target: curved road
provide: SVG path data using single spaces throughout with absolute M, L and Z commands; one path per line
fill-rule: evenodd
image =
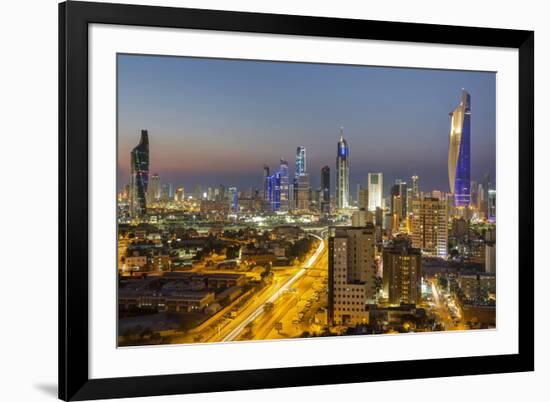
M 271 296 L 265 300 L 262 304 L 243 320 L 220 341 L 225 342 L 235 340 L 247 325 L 252 322 L 260 315 L 264 312 L 264 305 L 267 303 L 274 303 L 286 291 L 290 289 L 294 283 L 306 273 L 307 269 L 311 267 L 319 257 L 325 248 L 325 244 L 322 237 L 310 233 L 309 235 L 318 239 L 320 242 L 318 247 L 314 254 L 310 257 L 303 267 L 282 286 Z

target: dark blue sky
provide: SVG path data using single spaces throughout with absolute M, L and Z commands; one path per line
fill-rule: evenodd
M 336 65 L 132 55 L 118 55 L 118 79 L 119 157 L 118 178 L 120 184 L 128 183 L 130 150 L 138 142 L 141 129 L 149 129 L 151 162 L 151 173 L 159 173 L 162 181 L 184 186 L 190 192 L 198 183 L 205 187 L 220 184 L 242 188 L 260 185 L 263 165 L 276 169 L 280 157 L 287 158 L 293 171 L 296 146 L 305 145 L 307 152 L 307 166 L 314 189 L 319 185 L 321 166 L 330 165 L 333 186 L 337 143 L 341 125 L 350 148 L 350 184 L 354 198 L 357 183 L 366 184 L 368 172 L 383 171 L 386 190 L 398 177 L 410 182 L 410 175 L 419 174 L 422 192 L 434 189 L 448 190 L 447 165 L 448 139 L 450 124 L 449 113 L 459 104 L 462 87 L 471 93 L 472 121 L 471 151 L 472 180 L 480 180 L 484 173 L 495 174 L 495 73 Z

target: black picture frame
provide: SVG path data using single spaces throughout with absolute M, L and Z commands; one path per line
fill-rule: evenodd
M 534 369 L 534 32 L 528 31 L 329 18 L 130 5 L 70 1 L 59 4 L 59 398 L 65 400 L 83 400 L 284 387 L 451 376 L 530 371 Z M 88 166 L 88 27 L 90 23 L 159 27 L 313 36 L 514 48 L 519 51 L 519 256 L 519 342 L 517 354 L 319 366 L 117 378 L 89 379 L 88 320 L 88 179 L 90 172 Z

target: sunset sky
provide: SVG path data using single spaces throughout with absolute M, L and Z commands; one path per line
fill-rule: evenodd
M 197 184 L 207 187 L 222 184 L 239 188 L 260 187 L 264 163 L 275 170 L 281 157 L 287 159 L 293 172 L 296 146 L 305 145 L 307 153 L 307 167 L 313 189 L 319 185 L 321 166 L 330 165 L 333 192 L 337 142 L 341 125 L 350 149 L 350 185 L 353 198 L 357 183 L 366 184 L 368 172 L 383 172 L 386 190 L 399 177 L 410 183 L 410 175 L 419 174 L 421 191 L 436 189 L 448 191 L 447 158 L 450 121 L 449 114 L 459 103 L 463 87 L 471 94 L 472 120 L 471 148 L 472 180 L 480 181 L 484 173 L 490 173 L 494 183 L 495 165 L 495 73 L 354 66 L 154 56 L 118 55 L 118 182 L 120 187 L 129 182 L 129 153 L 138 142 L 141 128 L 149 130 L 150 148 L 150 173 L 160 173 L 162 183 L 170 182 L 191 192 Z

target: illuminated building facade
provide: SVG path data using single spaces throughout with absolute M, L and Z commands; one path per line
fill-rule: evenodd
M 228 189 L 228 193 L 229 209 L 233 212 L 238 212 L 238 192 L 236 187 L 229 187 Z
M 420 249 L 412 248 L 407 240 L 403 239 L 399 239 L 394 241 L 389 247 L 384 248 L 383 255 L 383 290 L 390 304 L 399 305 L 402 303 L 407 304 L 419 304 L 421 300 L 421 253 Z
M 146 197 L 148 188 L 149 170 L 149 143 L 147 130 L 141 130 L 141 135 L 139 144 L 131 151 L 131 165 L 130 170 L 131 174 L 130 181 L 130 196 L 129 203 L 130 207 L 129 211 L 132 218 L 138 218 L 142 216 L 146 213 Z
M 448 214 L 447 203 L 445 200 L 441 200 L 434 198 L 425 198 L 413 201 L 412 216 L 412 247 L 421 249 L 424 254 L 428 256 L 446 258 L 448 253 Z
M 310 197 L 310 191 L 309 176 L 306 170 L 306 150 L 304 146 L 299 146 L 296 151 L 295 170 L 293 186 L 293 194 L 289 198 L 290 202 L 294 204 L 289 207 L 304 211 L 309 209 Z
M 372 223 L 366 223 L 365 227 L 330 227 L 329 246 L 328 310 L 328 320 L 330 325 L 354 325 L 368 323 L 368 313 L 366 305 L 374 302 L 376 291 L 375 279 L 376 275 L 375 252 L 375 229 Z
M 470 127 L 471 114 L 470 105 L 470 95 L 467 91 L 463 90 L 461 103 L 450 113 L 451 119 L 451 125 L 449 141 L 448 166 L 448 172 L 450 191 L 454 196 L 455 206 L 460 207 L 468 207 L 470 204 L 470 136 L 471 132 Z
M 350 207 L 349 196 L 350 192 L 349 181 L 349 148 L 346 141 L 343 137 L 343 128 L 341 128 L 341 134 L 340 139 L 337 145 L 336 175 L 336 200 L 338 209 L 346 209 Z
M 377 208 L 382 208 L 384 207 L 382 199 L 383 199 L 383 173 L 368 173 L 368 210 L 372 212 L 376 211 Z

